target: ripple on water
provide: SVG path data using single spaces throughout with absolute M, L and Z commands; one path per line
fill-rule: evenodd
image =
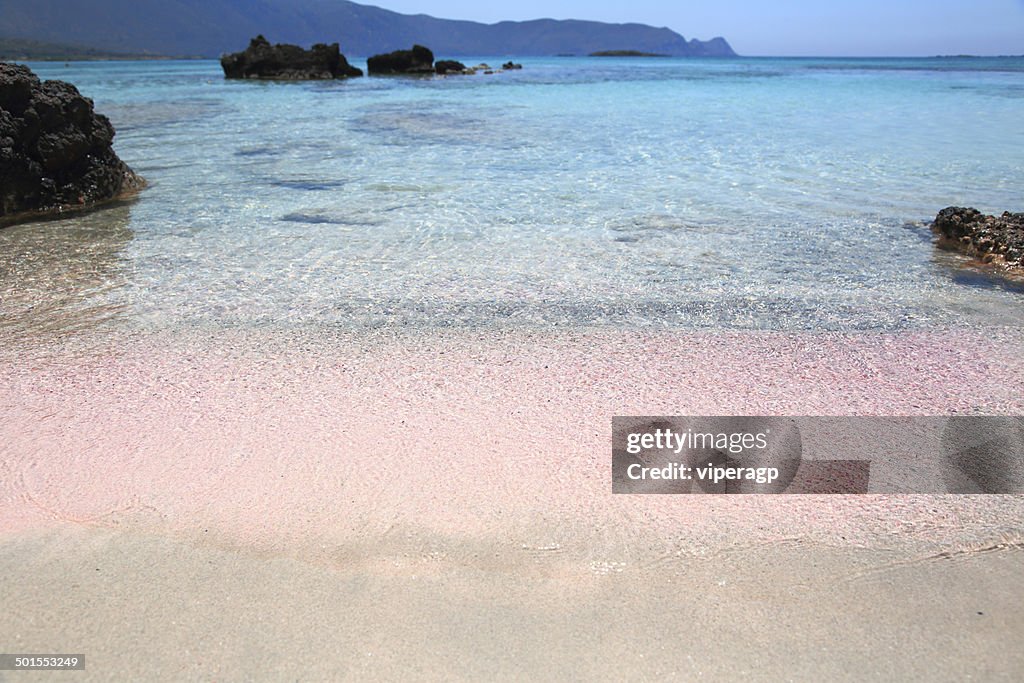
M 269 184 L 273 186 L 289 189 L 317 192 L 333 190 L 339 189 L 349 184 L 349 180 L 332 180 L 320 178 L 313 176 L 304 177 L 282 178 L 268 180 Z

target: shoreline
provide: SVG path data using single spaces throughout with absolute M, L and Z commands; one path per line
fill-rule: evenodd
M 125 205 L 129 205 L 137 200 L 140 194 L 148 188 L 150 184 L 145 178 L 129 170 L 126 174 L 124 180 L 125 186 L 117 193 L 111 197 L 81 204 L 60 205 L 55 207 L 21 212 L 0 217 L 0 230 L 28 223 L 46 222 L 64 220 L 72 217 Z

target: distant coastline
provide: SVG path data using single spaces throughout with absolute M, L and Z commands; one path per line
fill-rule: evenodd
M 16 38 L 0 38 L 0 61 L 123 61 L 201 59 L 200 57 L 188 56 L 172 56 L 150 53 L 136 53 L 113 51 L 83 46 Z
M 986 55 L 959 54 L 955 55 L 936 55 L 926 58 L 937 59 L 1024 59 L 1024 54 L 1014 55 Z

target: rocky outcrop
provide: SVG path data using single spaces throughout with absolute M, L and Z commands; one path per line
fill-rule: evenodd
M 400 50 L 385 54 L 376 55 L 369 58 L 367 64 L 369 73 L 383 75 L 407 74 L 413 75 L 434 73 L 434 56 L 431 50 L 420 45 L 415 45 L 409 50 Z
M 239 79 L 290 80 L 327 80 L 363 76 L 363 71 L 350 65 L 337 44 L 314 44 L 309 51 L 296 45 L 284 44 L 272 45 L 264 36 L 260 35 L 252 39 L 247 49 L 241 52 L 223 55 L 221 59 L 221 65 L 227 79 Z
M 439 60 L 434 64 L 435 72 L 440 75 L 444 75 L 452 73 L 456 74 L 473 73 L 473 69 L 468 69 L 463 63 L 453 60 Z
M 93 102 L 80 94 L 73 85 L 60 81 L 40 81 L 31 70 L 24 66 L 0 63 L 0 226 L 36 216 L 89 207 L 118 197 L 141 188 L 145 182 L 119 159 L 111 147 L 115 133 L 109 119 L 93 111 Z
M 1024 213 L 1005 212 L 999 217 L 983 214 L 974 208 L 948 207 L 939 212 L 932 228 L 939 236 L 939 247 L 957 250 L 986 262 L 1000 264 L 1012 269 L 1024 269 Z
M 520 70 L 523 68 L 521 64 L 510 61 L 503 64 L 502 69 L 505 70 Z

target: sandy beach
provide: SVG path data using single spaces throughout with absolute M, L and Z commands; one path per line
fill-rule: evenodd
M 0 181 L 0 682 L 363 681 L 1024 681 L 1024 206 L 1023 56 L 1024 4 L 1000 3 L 616 3 L 510 4 L 307 2 L 123 3 L 4 0 L 0 23 Z
M 80 680 L 120 680 L 142 677 L 166 680 L 222 680 L 495 679 L 642 680 L 667 677 L 718 680 L 750 675 L 760 680 L 1016 680 L 1024 664 L 1017 642 L 1022 626 L 1019 605 L 1022 552 L 1009 550 L 941 556 L 834 547 L 796 541 L 721 548 L 701 556 L 684 555 L 654 565 L 581 563 L 503 543 L 460 547 L 455 558 L 444 543 L 377 549 L 378 555 L 358 563 L 318 562 L 123 531 L 71 529 L 4 542 L 0 594 L 6 607 L 2 628 L 22 650 L 76 648 L 87 652 L 87 671 L 64 675 Z M 8 680 L 53 680 L 45 675 L 8 674 Z M 12 615 L 38 615 L 11 624 Z
M 1022 414 L 1023 338 L 1016 330 L 893 333 L 626 333 L 611 331 L 346 335 L 234 330 L 73 336 L 6 342 L 0 356 L 0 563 L 0 628 L 21 651 L 86 652 L 85 680 L 126 679 L 157 671 L 164 680 L 275 677 L 306 679 L 379 677 L 600 679 L 755 675 L 761 678 L 803 680 L 876 678 L 1013 680 L 1024 671 L 1019 649 L 1024 503 L 1020 496 L 612 496 L 610 476 L 611 416 L 704 414 L 863 415 Z

